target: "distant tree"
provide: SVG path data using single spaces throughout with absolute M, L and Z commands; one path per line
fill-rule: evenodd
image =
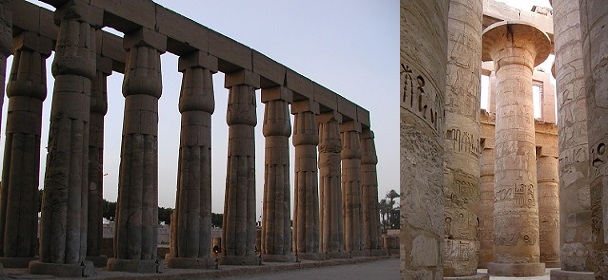
M 38 191 L 38 213 L 42 212 L 41 211 L 41 207 L 43 195 L 43 191 L 44 190 L 40 189 Z
M 379 209 L 381 218 L 381 222 L 383 226 L 383 232 L 386 232 L 387 227 L 388 223 L 388 219 L 387 217 L 391 209 L 386 199 L 381 199 L 379 203 Z
M 108 202 L 107 200 L 103 199 L 102 211 L 102 215 L 105 219 L 113 221 L 115 219 L 116 211 L 116 202 Z
M 400 207 L 395 199 L 401 196 L 393 189 L 386 193 L 386 198 L 380 200 L 379 205 L 379 209 L 382 220 L 384 230 L 385 232 L 388 226 L 388 229 L 398 229 L 400 226 L 399 218 L 400 220 Z
M 171 214 L 173 210 L 173 208 L 169 208 L 159 207 L 158 210 L 158 219 L 159 223 L 162 221 L 164 221 L 168 226 L 171 222 Z
M 212 217 L 211 220 L 212 226 L 221 228 L 223 223 L 223 214 L 221 213 L 212 213 Z

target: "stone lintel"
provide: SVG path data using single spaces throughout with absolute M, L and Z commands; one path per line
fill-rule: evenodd
M 369 111 L 362 107 L 358 105 L 354 105 L 356 106 L 357 117 L 357 121 L 363 125 L 365 127 L 370 127 L 370 118 Z
M 294 114 L 310 111 L 318 115 L 320 113 L 319 108 L 319 104 L 316 102 L 310 99 L 306 99 L 304 100 L 296 101 L 291 104 L 291 113 Z
M 97 53 L 105 57 L 112 59 L 113 70 L 124 74 L 125 70 L 126 51 L 123 47 L 123 38 L 117 36 L 110 33 L 105 32 L 101 30 L 97 30 L 96 35 Z
M 54 47 L 52 40 L 46 38 L 34 33 L 25 31 L 13 37 L 13 48 L 15 51 L 21 49 L 26 49 L 43 54 L 46 58 L 50 55 Z
M 157 50 L 162 53 L 166 52 L 167 44 L 167 37 L 153 30 L 143 27 L 130 32 L 125 34 L 123 44 L 124 49 L 128 50 L 136 46 L 148 46 L 153 48 Z
M 218 59 L 215 57 L 203 51 L 196 51 L 179 57 L 178 62 L 178 72 L 184 72 L 188 68 L 194 68 L 198 67 L 208 69 L 215 74 L 218 70 Z
M 252 50 L 253 54 L 253 72 L 258 73 L 261 77 L 261 87 L 267 87 L 276 86 L 285 84 L 286 67 L 268 57 L 261 53 L 255 50 Z
M 112 74 L 112 70 L 113 62 L 110 58 L 102 56 L 98 54 L 97 56 L 96 63 L 97 70 L 108 76 Z
M 252 49 L 236 41 L 213 30 L 209 30 L 209 53 L 219 59 L 219 70 L 225 73 L 243 69 L 252 70 Z
M 90 5 L 97 7 L 105 11 L 104 22 L 104 26 L 109 26 L 126 34 L 141 27 L 152 29 L 156 28 L 156 9 L 162 7 L 152 1 L 146 0 L 131 0 L 127 1 L 121 0 L 105 0 L 103 1 L 90 1 Z M 181 26 L 182 22 L 176 23 L 173 23 Z M 43 2 L 53 1 L 51 0 L 43 0 Z
M 306 98 L 314 100 L 313 87 L 313 82 L 307 78 L 294 71 L 290 69 L 286 69 L 286 76 L 285 85 L 294 92 L 299 94 Z
M 356 121 L 352 120 L 348 121 L 345 121 L 341 123 L 340 124 L 340 132 L 342 132 L 355 131 L 360 133 L 362 132 L 362 128 L 360 123 Z
M 156 5 L 155 13 L 156 13 L 154 28 L 160 33 L 168 36 L 167 49 L 170 52 L 182 56 L 187 54 L 195 50 L 199 50 L 205 53 L 208 52 L 209 46 L 209 29 L 186 17 L 169 9 L 164 8 L 160 5 Z
M 66 1 L 57 1 L 54 6 L 58 9 L 54 12 L 54 18 L 55 24 L 59 26 L 62 20 L 76 20 L 90 24 L 92 26 L 99 28 L 103 26 L 103 17 L 104 13 L 103 9 L 90 5 L 89 3 L 81 0 L 70 0 Z
M 225 74 L 225 81 L 224 88 L 230 88 L 234 86 L 243 84 L 252 86 L 256 88 L 260 88 L 260 76 L 257 74 L 245 69 L 241 69 L 241 70 Z
M 502 49 L 506 46 L 515 47 L 529 47 L 534 49 L 536 53 L 535 61 L 532 66 L 534 67 L 545 61 L 552 50 L 552 44 L 547 34 L 542 31 L 537 27 L 529 23 L 521 21 L 503 21 L 491 25 L 483 31 L 482 57 L 482 61 L 488 61 L 493 60 L 492 55 L 497 49 Z
M 333 111 L 337 110 L 338 106 L 337 96 L 335 93 L 319 84 L 313 82 L 313 99 L 319 103 L 322 107 L 322 111 L 330 110 Z
M 323 123 L 328 121 L 332 119 L 334 119 L 339 123 L 343 122 L 342 121 L 342 116 L 339 112 L 335 111 L 330 111 L 328 112 L 324 112 L 318 115 L 317 118 L 318 123 Z
M 270 101 L 277 100 L 281 100 L 285 101 L 289 103 L 292 103 L 292 94 L 293 92 L 289 89 L 285 87 L 281 86 L 275 86 L 277 87 L 262 88 L 261 93 L 261 102 L 265 103 Z
M 357 110 L 356 105 L 345 98 L 339 95 L 337 95 L 337 109 L 341 114 L 349 119 L 354 120 L 358 120 L 357 115 Z

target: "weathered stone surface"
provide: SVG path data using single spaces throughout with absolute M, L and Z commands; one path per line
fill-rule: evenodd
M 342 122 L 340 126 L 342 148 L 341 152 L 342 166 L 342 189 L 343 193 L 344 229 L 345 236 L 344 241 L 346 251 L 352 254 L 359 254 L 365 250 L 365 244 L 362 225 L 364 225 L 363 220 L 362 194 L 361 181 L 361 161 L 362 153 L 360 141 L 360 136 L 361 131 L 360 124 L 353 121 Z
M 378 162 L 375 145 L 374 134 L 369 128 L 365 128 L 360 135 L 361 149 L 361 180 L 363 227 L 363 236 L 364 248 L 371 251 L 381 249 L 379 237 L 380 227 L 378 200 L 378 184 L 376 166 Z
M 560 267 L 560 263 L 559 210 L 558 161 L 557 157 L 543 155 L 537 153 L 537 171 L 539 214 L 539 234 L 540 256 L 540 262 L 543 262 L 547 268 L 553 268 Z
M 481 136 L 483 140 L 481 145 L 482 151 L 480 159 L 480 196 L 479 217 L 480 221 L 478 226 L 480 247 L 479 258 L 479 268 L 487 268 L 487 264 L 494 261 L 494 216 L 493 218 L 494 205 L 494 130 L 492 126 L 490 130 L 490 122 L 493 127 L 495 120 L 492 114 L 482 111 L 481 115 L 482 131 Z
M 443 266 L 441 258 L 443 254 L 444 201 L 442 192 L 443 178 L 443 122 L 447 43 L 447 22 L 449 1 L 411 1 L 401 0 L 400 34 L 401 38 L 400 99 L 400 145 L 401 177 L 400 181 L 401 229 L 400 233 L 401 279 L 443 279 Z M 418 255 L 422 259 L 423 254 L 431 256 L 424 257 L 427 261 L 421 264 Z M 423 34 L 436 34 L 430 37 Z M 419 242 L 422 238 L 427 242 Z
M 444 276 L 464 276 L 475 275 L 477 271 L 479 251 L 479 242 L 477 237 L 479 218 L 479 211 L 478 207 L 480 199 L 479 188 L 480 128 L 479 124 L 480 84 L 481 37 L 482 29 L 482 1 L 452 0 L 450 4 L 450 8 L 448 20 L 448 46 L 445 103 L 445 155 L 444 189 L 445 203 L 445 231 Z
M 608 63 L 608 31 L 605 27 L 608 23 L 608 5 L 599 0 L 579 0 L 581 24 L 581 42 L 583 53 L 583 61 L 585 77 L 585 87 L 587 110 L 587 120 L 589 163 L 589 182 L 590 186 L 592 235 L 595 266 L 595 279 L 608 279 L 608 153 L 606 145 L 608 145 L 608 94 Z

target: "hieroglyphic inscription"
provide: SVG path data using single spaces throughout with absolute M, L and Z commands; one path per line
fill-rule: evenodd
M 426 86 L 427 79 L 421 75 L 417 75 L 408 65 L 401 63 L 401 68 L 400 75 L 402 95 L 401 102 L 401 107 L 413 113 L 425 122 L 436 132 L 441 131 L 442 120 L 444 116 L 443 107 L 443 97 L 439 95 L 433 87 L 434 86 Z
M 450 198 L 454 203 L 459 204 L 466 204 L 472 201 L 474 202 L 479 201 L 479 196 L 477 193 L 479 189 L 479 182 L 474 176 L 465 173 L 459 170 L 454 172 L 454 177 L 452 191 Z
M 501 189 L 495 193 L 495 198 L 494 202 L 506 201 L 514 201 L 516 206 L 523 207 L 531 207 L 536 205 L 536 197 L 535 190 L 536 188 L 534 184 L 518 184 L 516 183 L 514 187 L 507 187 Z
M 608 245 L 608 230 L 605 229 L 608 227 L 608 189 L 606 176 L 608 178 L 608 146 L 601 140 L 590 146 L 590 158 L 589 156 L 590 164 L 589 176 L 591 188 L 591 193 L 596 195 L 591 195 L 592 223 L 592 230 L 597 237 L 601 239 L 603 237 L 597 234 L 603 230 L 604 235 L 603 238 L 604 243 Z
M 452 142 L 452 151 L 460 153 L 468 153 L 477 156 L 479 156 L 481 152 L 480 145 L 480 138 L 473 134 L 456 128 L 447 130 L 445 137 L 447 140 Z

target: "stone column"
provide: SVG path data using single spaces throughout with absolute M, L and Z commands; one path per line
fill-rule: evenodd
M 178 108 L 181 114 L 181 127 L 175 212 L 172 222 L 171 251 L 167 259 L 168 266 L 174 268 L 209 268 L 214 265 L 214 261 L 211 257 L 211 202 L 212 184 L 211 180 L 212 172 L 211 147 L 211 116 L 214 110 L 214 96 L 212 78 L 213 73 L 217 72 L 218 59 L 203 52 L 198 51 L 179 58 L 179 71 L 183 73 L 182 84 Z
M 6 268 L 15 267 L 25 268 L 37 253 L 38 245 L 37 233 L 38 229 L 38 195 L 40 160 L 40 140 L 43 102 L 47 95 L 46 80 L 46 59 L 52 51 L 52 43 L 50 39 L 43 38 L 34 33 L 24 32 L 14 37 L 14 57 L 10 77 L 8 81 L 7 94 L 9 101 L 2 177 L 3 187 L 0 196 L 0 261 Z
M 254 128 L 257 123 L 256 114 L 256 109 L 255 89 L 260 87 L 260 76 L 247 70 L 241 70 L 233 73 L 227 73 L 225 77 L 225 87 L 229 89 L 229 94 L 227 114 L 227 122 L 229 126 L 228 159 L 225 200 L 223 221 L 222 244 L 223 255 L 221 263 L 235 265 L 251 265 L 258 264 L 259 260 L 255 253 L 256 230 L 255 189 L 255 149 Z
M 589 155 L 589 173 L 591 221 L 592 226 L 593 254 L 595 273 L 595 279 L 608 279 L 608 148 L 608 96 L 607 92 L 608 86 L 608 63 L 608 52 L 604 51 L 608 43 L 608 29 L 604 27 L 608 24 L 608 5 L 602 0 L 579 0 L 580 14 L 581 41 L 585 82 L 585 88 L 587 112 L 588 149 Z
M 477 275 L 479 249 L 479 241 L 477 236 L 480 195 L 479 191 L 480 127 L 480 97 L 482 10 L 482 0 L 451 0 L 448 21 L 448 44 L 445 107 L 445 170 L 444 175 L 445 225 L 444 272 L 444 277 Z
M 341 174 L 341 158 L 340 154 L 342 149 L 339 129 L 339 125 L 342 121 L 342 115 L 334 111 L 330 113 L 322 113 L 317 118 L 319 125 L 319 147 L 318 145 L 319 158 L 318 162 L 319 168 L 320 213 L 320 250 L 329 258 L 348 258 L 349 254 L 345 251 L 344 244 L 344 231 L 342 205 Z
M 265 105 L 263 132 L 266 139 L 265 144 L 265 170 L 262 229 L 261 236 L 261 253 L 264 261 L 281 262 L 292 262 L 296 260 L 292 252 L 290 202 L 290 179 L 289 137 L 291 133 L 291 124 L 288 104 L 292 102 L 292 92 L 284 87 L 262 88 L 262 101 Z
M 6 74 L 6 61 L 7 57 L 11 55 L 13 49 L 12 18 L 12 11 L 11 7 L 10 0 L 0 0 L 0 86 L 0 96 L 4 96 L 5 92 L 5 87 L 4 89 Z M 0 97 L 0 109 L 2 109 L 4 99 Z M 1 121 L 1 115 L 0 118 Z
M 494 262 L 494 219 L 493 215 L 494 207 L 494 143 L 493 139 L 484 139 L 484 141 L 480 161 L 480 185 L 479 228 L 479 240 L 480 244 L 479 259 L 479 268 L 487 268 L 488 263 Z
M 585 75 L 583 69 L 583 58 L 581 40 L 579 1 L 554 0 L 552 4 L 554 13 L 553 21 L 555 30 L 554 45 L 555 52 L 554 73 L 556 80 L 556 85 L 558 108 L 558 129 L 559 165 L 560 253 L 561 270 L 551 270 L 551 279 L 565 279 L 571 275 L 579 275 L 586 274 L 587 279 L 594 279 L 593 273 L 594 269 L 593 262 L 591 230 L 591 211 L 588 174 L 589 170 L 589 155 L 587 149 L 588 136 L 587 131 L 587 108 L 585 90 Z
M 378 161 L 375 147 L 374 134 L 369 127 L 362 129 L 360 143 L 361 141 L 361 179 L 362 201 L 363 227 L 363 234 L 364 248 L 369 250 L 370 255 L 385 255 L 386 253 L 381 250 L 380 238 L 379 233 L 380 228 L 378 200 L 378 184 L 376 168 Z
M 124 46 L 127 51 L 127 56 L 123 86 L 123 95 L 125 99 L 125 103 L 120 162 L 116 226 L 114 236 L 114 258 L 109 258 L 107 266 L 107 270 L 146 273 L 153 273 L 157 271 L 156 255 L 157 249 L 158 205 L 158 101 L 162 93 L 162 85 L 160 55 L 166 50 L 166 37 L 144 27 L 124 35 Z
M 97 266 L 105 267 L 107 260 L 107 256 L 101 256 L 103 236 L 103 179 L 104 175 L 103 166 L 104 132 L 104 118 L 108 110 L 107 93 L 107 77 L 112 74 L 112 60 L 106 57 L 98 56 L 96 76 L 92 82 L 90 109 L 89 141 L 88 154 L 89 152 L 88 175 L 88 208 L 87 259 L 92 261 Z
M 559 256 L 560 245 L 559 218 L 559 200 L 558 169 L 557 148 L 546 152 L 544 147 L 537 151 L 537 172 L 539 212 L 539 234 L 540 256 L 540 261 L 544 263 L 547 268 L 555 268 L 560 266 Z M 554 155 L 550 154 L 555 151 Z
M 545 265 L 539 262 L 539 245 L 538 210 L 535 131 L 532 92 L 532 72 L 534 67 L 546 59 L 551 49 L 551 44 L 547 35 L 532 25 L 522 22 L 499 22 L 487 28 L 483 35 L 483 61 L 494 60 L 497 81 L 496 104 L 495 147 L 495 183 L 494 222 L 495 262 L 488 264 L 489 275 L 512 276 L 527 276 L 544 275 Z
M 443 181 L 443 160 L 444 132 L 443 123 L 447 43 L 447 24 L 449 1 L 438 0 L 430 1 L 413 1 L 401 0 L 401 12 L 400 107 L 400 161 L 401 171 L 400 182 L 401 228 L 400 235 L 401 279 L 443 279 L 444 200 L 442 191 Z M 436 35 L 427 36 L 431 32 Z
M 362 200 L 361 177 L 361 161 L 362 151 L 360 145 L 361 124 L 355 121 L 347 121 L 340 124 L 341 139 L 342 147 L 341 155 L 342 163 L 342 179 L 343 201 L 344 225 L 344 235 L 345 249 L 353 256 L 364 256 L 367 254 L 363 235 L 363 213 Z
M 29 272 L 33 274 L 48 274 L 65 277 L 72 277 L 92 274 L 93 263 L 85 260 L 87 243 L 88 175 L 88 163 L 91 84 L 96 74 L 96 59 L 95 26 L 101 26 L 103 14 L 102 10 L 95 10 L 86 4 L 78 2 L 68 2 L 55 10 L 55 22 L 59 24 L 59 30 L 52 67 L 52 72 L 55 79 L 50 120 L 47 161 L 46 166 L 42 211 L 40 222 L 40 238 L 39 261 L 32 261 L 29 265 Z M 81 264 L 85 264 L 84 270 Z
M 293 228 L 294 252 L 299 259 L 311 259 L 315 260 L 324 259 L 325 255 L 320 253 L 319 234 L 319 206 L 318 183 L 317 154 L 317 146 L 319 142 L 318 126 L 316 116 L 319 112 L 319 104 L 311 100 L 305 100 L 296 102 L 291 105 L 291 111 L 294 116 L 294 122 L 293 145 L 295 146 L 294 189 L 294 213 Z

